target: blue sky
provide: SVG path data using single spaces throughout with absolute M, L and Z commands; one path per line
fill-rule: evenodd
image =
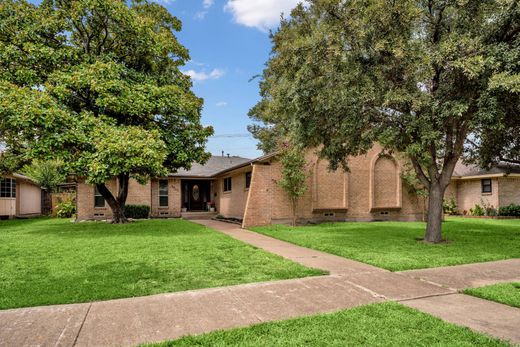
M 183 22 L 183 30 L 177 35 L 182 44 L 189 49 L 192 61 L 181 69 L 192 77 L 194 82 L 194 90 L 197 95 L 204 98 L 203 124 L 214 126 L 216 136 L 208 141 L 208 150 L 216 155 L 221 155 L 221 151 L 234 155 L 252 158 L 262 154 L 256 149 L 256 141 L 251 137 L 221 137 L 228 135 L 249 135 L 246 126 L 252 122 L 247 115 L 248 111 L 259 99 L 258 78 L 250 82 L 251 77 L 262 73 L 271 48 L 268 32 L 269 28 L 275 28 L 278 24 L 281 12 L 287 13 L 299 0 L 157 0 Z

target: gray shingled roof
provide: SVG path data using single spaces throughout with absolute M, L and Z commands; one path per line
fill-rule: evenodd
M 181 169 L 178 172 L 170 174 L 171 177 L 203 177 L 207 178 L 212 177 L 216 175 L 221 172 L 225 171 L 231 168 L 247 163 L 251 161 L 251 159 L 234 156 L 228 157 L 216 156 L 212 156 L 206 163 L 205 165 L 201 165 L 197 163 L 193 163 L 191 170 L 187 170 Z
M 501 163 L 495 166 L 490 169 L 483 169 L 476 165 L 468 165 L 458 162 L 455 168 L 453 176 L 458 177 L 481 176 L 485 175 L 502 174 L 520 174 L 520 165 L 516 165 L 504 163 Z

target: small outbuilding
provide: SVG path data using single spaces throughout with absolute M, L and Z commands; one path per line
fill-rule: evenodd
M 19 174 L 12 174 L 0 178 L 0 219 L 6 219 L 18 217 L 32 217 L 41 215 L 42 205 L 42 191 L 41 187 L 29 178 Z

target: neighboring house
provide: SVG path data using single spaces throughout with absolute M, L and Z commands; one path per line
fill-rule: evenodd
M 170 217 L 193 216 L 207 217 L 208 204 L 213 203 L 218 214 L 224 217 L 243 220 L 243 227 L 259 226 L 275 223 L 289 223 L 292 217 L 291 204 L 285 192 L 277 183 L 281 177 L 281 165 L 275 154 L 251 160 L 238 157 L 213 157 L 204 165 L 195 164 L 190 171 L 181 170 L 166 177 L 154 179 L 142 186 L 132 179 L 130 183 L 127 204 L 143 204 L 151 206 L 151 217 Z M 425 212 L 425 199 L 415 194 L 401 177 L 403 165 L 402 160 L 383 154 L 381 146 L 376 146 L 365 155 L 349 159 L 350 173 L 339 170 L 335 172 L 328 171 L 328 162 L 319 159 L 311 150 L 306 155 L 309 168 L 308 191 L 299 201 L 297 214 L 300 222 L 397 220 L 402 221 L 422 220 Z M 453 181 L 447 192 L 447 197 L 456 197 L 461 211 L 470 209 L 484 197 L 496 207 L 520 202 L 520 175 L 500 167 L 489 171 L 476 171 L 470 167 L 458 165 Z M 111 211 L 101 195 L 97 193 L 94 186 L 79 182 L 77 189 L 78 220 L 99 219 L 111 219 Z M 114 180 L 106 184 L 114 191 L 118 183 Z M 491 188 L 487 185 L 491 179 Z
M 482 169 L 476 166 L 469 166 L 458 163 L 455 169 L 451 183 L 447 190 L 445 195 L 446 199 L 455 199 L 458 207 L 459 213 L 469 212 L 476 205 L 492 207 L 497 209 L 512 204 L 520 204 L 520 166 L 507 164 L 503 163 L 489 170 Z
M 41 207 L 42 193 L 41 189 L 37 184 L 27 177 L 18 174 L 14 174 L 3 177 L 0 177 L 0 218 L 4 219 L 8 218 L 37 216 L 41 215 Z

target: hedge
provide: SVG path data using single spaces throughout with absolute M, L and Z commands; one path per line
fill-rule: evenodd
M 126 205 L 125 210 L 125 215 L 127 218 L 138 219 L 145 219 L 149 218 L 150 212 L 150 207 L 146 205 Z

